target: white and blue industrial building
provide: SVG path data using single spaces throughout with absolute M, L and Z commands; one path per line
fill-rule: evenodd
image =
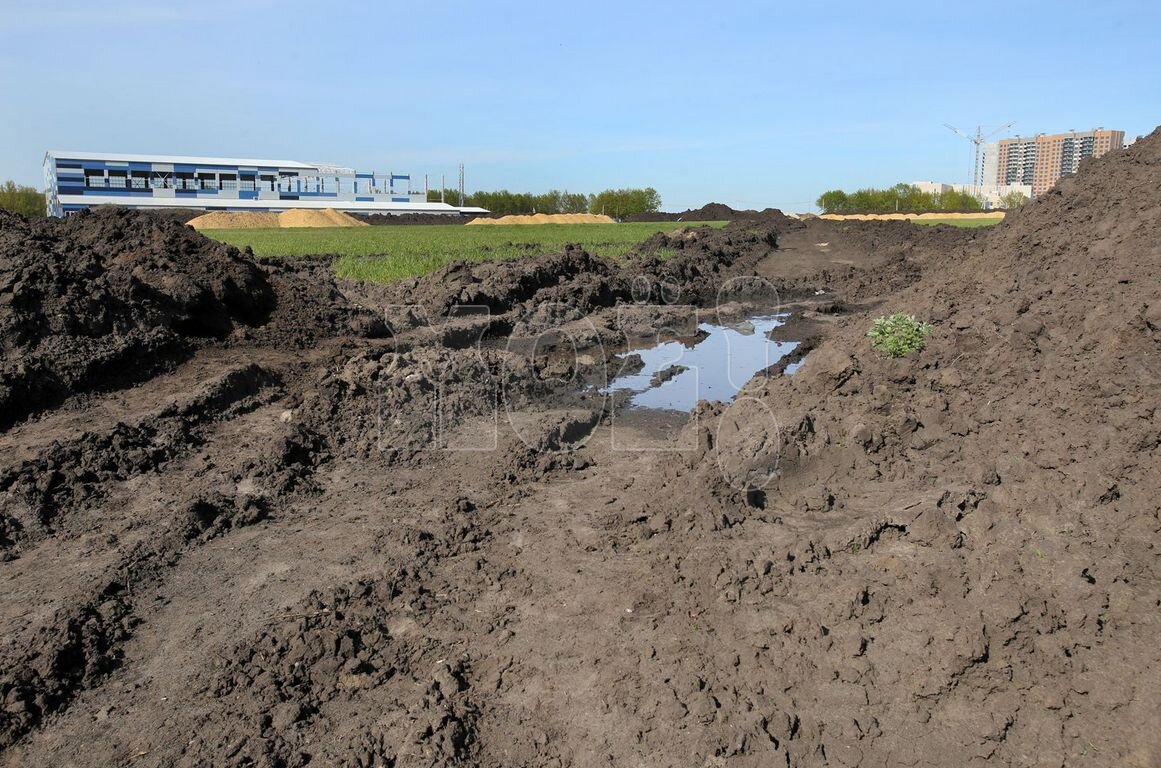
M 457 207 L 441 202 L 428 202 L 426 190 L 416 190 L 409 174 L 364 172 L 326 164 L 276 160 L 49 151 L 44 160 L 47 214 L 60 216 L 97 205 L 115 205 L 146 209 L 190 209 L 212 211 L 261 211 L 278 212 L 295 209 L 333 209 L 351 213 L 403 214 L 407 213 L 462 214 L 487 213 L 485 209 Z

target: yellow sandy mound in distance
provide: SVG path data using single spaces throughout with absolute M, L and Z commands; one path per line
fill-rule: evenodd
M 360 221 L 349 215 L 332 209 L 294 209 L 278 214 L 279 226 L 285 228 L 320 227 L 342 227 L 369 226 L 366 222 Z
M 330 209 L 294 209 L 278 214 L 267 212 L 211 212 L 193 219 L 187 223 L 196 229 L 298 228 L 307 227 L 347 227 L 370 226 L 367 222 L 355 218 L 345 213 Z
M 187 222 L 194 229 L 275 228 L 279 227 L 278 215 L 270 212 L 226 212 L 221 211 L 206 213 Z
M 1005 211 L 991 211 L 990 212 L 948 213 L 931 212 L 918 214 L 912 213 L 864 214 L 823 214 L 818 218 L 840 221 L 844 220 L 861 221 L 913 220 L 944 219 L 992 219 L 997 220 L 1005 218 Z
M 531 215 L 510 215 L 494 219 L 488 218 L 477 218 L 467 223 L 468 226 L 475 225 L 526 225 L 549 224 L 611 224 L 617 222 L 609 216 L 593 214 L 535 214 Z

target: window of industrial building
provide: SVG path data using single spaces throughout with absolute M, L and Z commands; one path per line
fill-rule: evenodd
M 261 185 L 262 189 L 268 189 L 271 191 L 275 191 L 276 186 L 275 177 L 273 174 L 262 174 L 260 178 L 261 180 Z
M 234 174 L 226 174 L 224 173 L 219 175 L 220 183 L 220 189 L 225 190 L 236 190 L 238 187 L 237 176 Z
M 88 187 L 102 188 L 106 186 L 105 179 L 103 172 L 95 172 L 93 173 L 86 173 L 85 178 L 87 188 Z
M 198 174 L 199 180 L 199 187 L 203 190 L 215 190 L 219 188 L 214 174 Z

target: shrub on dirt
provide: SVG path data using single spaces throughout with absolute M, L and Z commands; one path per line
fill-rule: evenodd
M 889 357 L 897 358 L 925 349 L 931 325 L 919 321 L 912 315 L 901 313 L 895 313 L 888 317 L 880 317 L 874 320 L 868 335 L 871 339 L 871 346 Z

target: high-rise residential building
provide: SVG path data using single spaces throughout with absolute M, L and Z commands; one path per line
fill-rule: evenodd
M 985 184 L 1007 185 L 1016 184 L 1030 185 L 1034 197 L 1049 189 L 1061 176 L 1077 172 L 1082 158 L 1098 157 L 1123 146 L 1125 132 L 1098 128 L 1090 131 L 1008 138 L 985 146 L 982 155 L 982 168 Z

